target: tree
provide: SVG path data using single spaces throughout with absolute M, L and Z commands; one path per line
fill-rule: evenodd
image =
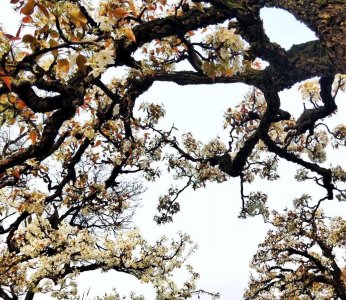
M 270 230 L 265 240 L 259 247 L 258 251 L 254 257 L 251 266 L 259 276 L 252 276 L 247 290 L 245 294 L 245 299 L 346 299 L 346 279 L 345 266 L 342 266 L 346 246 L 345 239 L 346 221 L 340 217 L 328 218 L 317 206 L 309 207 L 310 197 L 305 195 L 295 201 L 295 210 L 288 210 L 283 214 L 275 213 L 271 220 L 274 230 Z
M 0 296 L 4 299 L 33 299 L 36 292 L 50 293 L 59 298 L 73 298 L 76 292 L 73 282 L 79 273 L 99 269 L 107 271 L 112 269 L 130 274 L 145 282 L 152 282 L 156 288 L 158 299 L 186 299 L 197 293 L 195 282 L 197 274 L 190 268 L 191 278 L 182 288 L 177 288 L 170 277 L 173 270 L 184 264 L 186 256 L 192 251 L 189 238 L 185 235 L 170 244 L 162 239 L 152 246 L 142 239 L 138 231 L 130 226 L 131 216 L 143 187 L 135 178 L 139 174 L 150 181 L 160 177 L 160 168 L 164 163 L 177 179 L 187 181 L 183 187 L 174 186 L 159 199 L 157 223 L 172 221 L 172 217 L 179 209 L 178 196 L 188 187 L 199 188 L 210 182 L 221 182 L 233 177 L 240 177 L 242 203 L 241 216 L 261 214 L 269 218 L 265 192 L 245 193 L 244 184 L 252 182 L 255 176 L 270 180 L 278 180 L 277 166 L 280 159 L 295 163 L 301 167 L 297 176 L 299 180 L 311 179 L 326 190 L 325 199 L 345 199 L 345 173 L 341 166 L 325 167 L 326 147 L 331 144 L 336 150 L 345 145 L 346 126 L 341 124 L 332 129 L 323 120 L 337 112 L 336 93 L 345 89 L 345 54 L 345 1 L 216 0 L 204 1 L 132 1 L 103 0 L 96 5 L 88 1 L 10 0 L 15 9 L 22 17 L 22 22 L 15 37 L 1 30 L 0 60 L 1 154 L 0 164 L 1 214 Z M 195 139 L 192 133 L 185 134 L 180 141 L 173 128 L 162 130 L 156 125 L 164 115 L 164 107 L 146 102 L 136 109 L 136 99 L 158 81 L 174 82 L 180 85 L 191 85 L 241 82 L 252 86 L 244 101 L 225 113 L 225 128 L 231 132 L 228 144 L 217 138 L 204 145 Z M 284 8 L 315 32 L 318 40 L 296 45 L 287 50 L 270 41 L 264 30 L 259 14 L 261 7 Z M 305 102 L 304 109 L 297 119 L 281 108 L 279 92 L 303 80 L 301 89 Z M 123 72 L 123 78 L 115 77 L 108 83 L 102 81 L 101 75 L 113 67 Z M 184 60 L 194 71 L 174 71 L 174 65 Z M 304 81 L 318 76 L 318 81 Z M 262 61 L 270 64 L 264 69 Z

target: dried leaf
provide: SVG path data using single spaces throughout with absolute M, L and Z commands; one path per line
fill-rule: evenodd
M 49 18 L 49 12 L 46 7 L 42 4 L 40 3 L 38 3 L 36 4 L 43 14 L 48 18 Z
M 57 68 L 59 72 L 68 73 L 70 65 L 68 60 L 66 59 L 61 59 L 59 60 L 58 60 L 57 64 Z
M 10 76 L 4 76 L 5 72 L 6 73 L 3 68 L 0 68 L 0 76 L 3 81 L 9 90 L 11 91 L 11 87 L 12 77 Z
M 32 144 L 36 144 L 37 140 L 37 135 L 36 130 L 35 132 L 34 130 L 30 132 L 29 136 L 31 140 Z
M 15 104 L 16 108 L 20 110 L 25 109 L 23 108 L 27 108 L 27 106 L 23 100 L 18 99 Z
M 25 128 L 26 127 L 21 126 L 20 129 L 20 133 L 19 131 L 20 135 L 24 132 Z
M 22 8 L 20 11 L 22 14 L 26 15 L 30 15 L 34 12 L 35 4 L 36 6 L 35 0 L 28 0 L 27 4 L 23 7 Z
M 20 179 L 20 174 L 18 170 L 13 170 L 11 174 L 12 176 L 18 179 Z
M 112 39 L 109 39 L 105 40 L 104 44 L 105 42 L 105 48 L 108 48 L 112 43 L 113 45 L 113 40 Z
M 58 45 L 57 41 L 53 40 L 55 39 L 50 39 L 49 42 L 50 47 L 52 48 L 57 46 Z M 58 50 L 56 49 L 51 51 L 55 58 L 56 57 L 58 56 Z
M 233 76 L 233 69 L 230 68 L 226 70 L 225 75 L 229 77 Z
M 26 16 L 22 18 L 22 22 L 25 23 L 31 23 L 33 20 L 31 16 Z
M 76 63 L 78 67 L 78 68 L 81 72 L 86 73 L 86 64 L 87 60 L 86 57 L 80 54 L 79 54 L 76 59 Z
M 136 42 L 136 38 L 131 28 L 128 28 L 124 29 L 124 35 L 130 40 L 134 42 Z
M 112 13 L 115 18 L 126 18 L 124 17 L 128 16 L 128 14 L 125 9 L 121 8 L 117 8 L 112 12 L 114 13 Z
M 70 13 L 71 19 L 75 26 L 80 27 L 84 27 L 87 23 L 88 22 L 84 14 L 79 10 L 75 10 L 77 11 L 73 11 Z
M 14 36 L 10 34 L 6 34 L 5 32 L 4 36 L 6 36 L 10 41 L 14 41 L 19 40 L 22 38 Z
M 22 41 L 25 43 L 33 44 L 34 45 L 39 44 L 38 40 L 33 36 L 29 34 L 27 34 L 23 36 Z
M 53 38 L 59 38 L 59 33 L 57 31 L 53 30 L 52 29 L 49 33 L 49 35 Z
M 93 147 L 97 147 L 101 144 L 101 140 L 97 140 L 94 145 Z

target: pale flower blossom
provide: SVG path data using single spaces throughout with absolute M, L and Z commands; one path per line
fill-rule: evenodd
M 119 114 L 120 108 L 119 104 L 116 104 L 113 109 L 113 116 L 117 116 Z
M 96 54 L 94 58 L 95 58 L 96 64 L 101 68 L 103 68 L 107 66 L 107 65 L 114 64 L 114 62 L 115 62 L 113 57 L 114 55 L 114 49 L 110 48 L 108 48 L 103 50 L 102 50 Z
M 97 77 L 106 70 L 107 66 L 108 66 L 115 63 L 114 56 L 115 56 L 115 52 L 113 47 L 112 45 L 107 48 L 100 51 L 91 57 L 87 63 L 87 65 L 91 66 L 93 70 L 88 74 L 90 74 L 94 76 L 92 77 Z
M 109 32 L 113 31 L 112 25 L 113 27 L 114 23 L 114 22 L 111 21 L 113 20 L 108 17 L 102 16 L 101 16 L 97 18 L 99 19 L 98 20 L 100 24 L 99 26 L 101 30 Z

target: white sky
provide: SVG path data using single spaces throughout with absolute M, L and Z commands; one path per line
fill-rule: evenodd
M 237 218 L 241 203 L 239 189 L 239 179 L 234 179 L 222 184 L 213 184 L 204 189 L 185 192 L 180 199 L 181 211 L 174 219 L 174 223 L 157 227 L 153 220 L 158 198 L 172 183 L 164 178 L 148 186 L 148 191 L 143 195 L 142 206 L 138 211 L 134 220 L 147 240 L 154 241 L 162 234 L 172 237 L 180 230 L 189 234 L 200 247 L 189 261 L 201 275 L 199 286 L 206 290 L 220 292 L 222 300 L 241 299 L 249 274 L 249 262 L 256 250 L 258 243 L 262 241 L 268 228 L 263 222 L 261 217 L 243 220 Z M 247 87 L 241 84 L 202 86 L 188 86 L 182 87 L 169 83 L 156 83 L 148 92 L 141 96 L 139 100 L 163 103 L 167 112 L 165 120 L 159 125 L 163 128 L 168 128 L 173 124 L 182 132 L 192 131 L 197 138 L 205 142 L 222 133 L 223 114 L 226 109 L 242 100 Z M 262 15 L 267 33 L 272 40 L 287 48 L 294 44 L 314 39 L 315 35 L 286 12 L 272 9 L 262 9 Z M 91 288 L 89 296 L 102 295 L 115 287 L 121 293 L 127 294 L 132 290 L 146 295 L 149 300 L 154 298 L 151 286 L 141 284 L 133 277 L 114 272 L 104 273 L 94 272 L 81 274 L 79 282 L 81 293 Z M 291 165 L 285 164 L 281 167 L 281 180 L 270 184 L 256 183 L 252 187 L 254 191 L 258 188 L 270 193 L 270 207 L 275 208 L 282 208 L 290 203 L 293 198 L 317 187 L 296 183 L 293 179 L 295 172 Z M 2 1 L 0 18 L 8 33 L 15 34 L 18 24 L 8 9 L 8 1 Z M 293 89 L 281 93 L 284 108 L 292 111 L 303 108 L 297 92 Z M 49 299 L 46 295 L 36 299 Z M 337 209 L 341 206 L 331 205 Z

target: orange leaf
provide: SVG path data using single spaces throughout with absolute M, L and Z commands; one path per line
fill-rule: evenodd
M 30 135 L 30 137 L 32 144 L 35 144 L 37 140 L 37 135 L 36 131 L 31 131 L 29 137 Z
M 84 98 L 84 102 L 87 103 L 93 98 L 91 96 L 87 96 Z
M 101 140 L 97 140 L 93 147 L 96 147 L 100 145 L 101 144 Z
M 57 63 L 57 67 L 58 71 L 65 73 L 68 73 L 70 65 L 69 66 L 69 61 L 66 59 L 59 59 Z
M 22 22 L 25 23 L 31 23 L 33 20 L 31 16 L 29 15 L 30 16 L 26 16 L 22 18 Z
M 18 179 L 20 179 L 20 174 L 18 170 L 13 170 L 11 174 L 12 176 Z
M 0 70 L 0 76 L 3 81 L 9 90 L 11 91 L 11 87 L 12 77 L 3 75 L 5 74 L 5 73 L 3 69 L 1 67 Z
M 8 99 L 11 104 L 15 105 L 17 101 L 17 98 L 13 96 L 10 96 L 9 99 Z
M 28 0 L 27 4 L 20 10 L 21 13 L 25 15 L 30 15 L 34 12 L 35 4 L 36 6 L 35 0 Z
M 21 110 L 27 107 L 27 106 L 24 101 L 23 101 L 19 99 L 16 101 L 16 108 L 20 110 Z
M 113 42 L 113 40 L 112 39 L 109 39 L 105 40 L 104 44 L 105 42 L 105 48 L 108 48 Z
M 136 42 L 136 38 L 131 28 L 126 28 L 124 31 L 124 35 L 130 40 L 134 42 Z
M 113 16 L 116 18 L 124 18 L 129 15 L 128 14 L 123 8 L 122 8 L 116 8 L 113 13 Z
M 225 75 L 229 77 L 231 77 L 233 74 L 233 69 L 229 68 L 228 70 L 227 68 Z

